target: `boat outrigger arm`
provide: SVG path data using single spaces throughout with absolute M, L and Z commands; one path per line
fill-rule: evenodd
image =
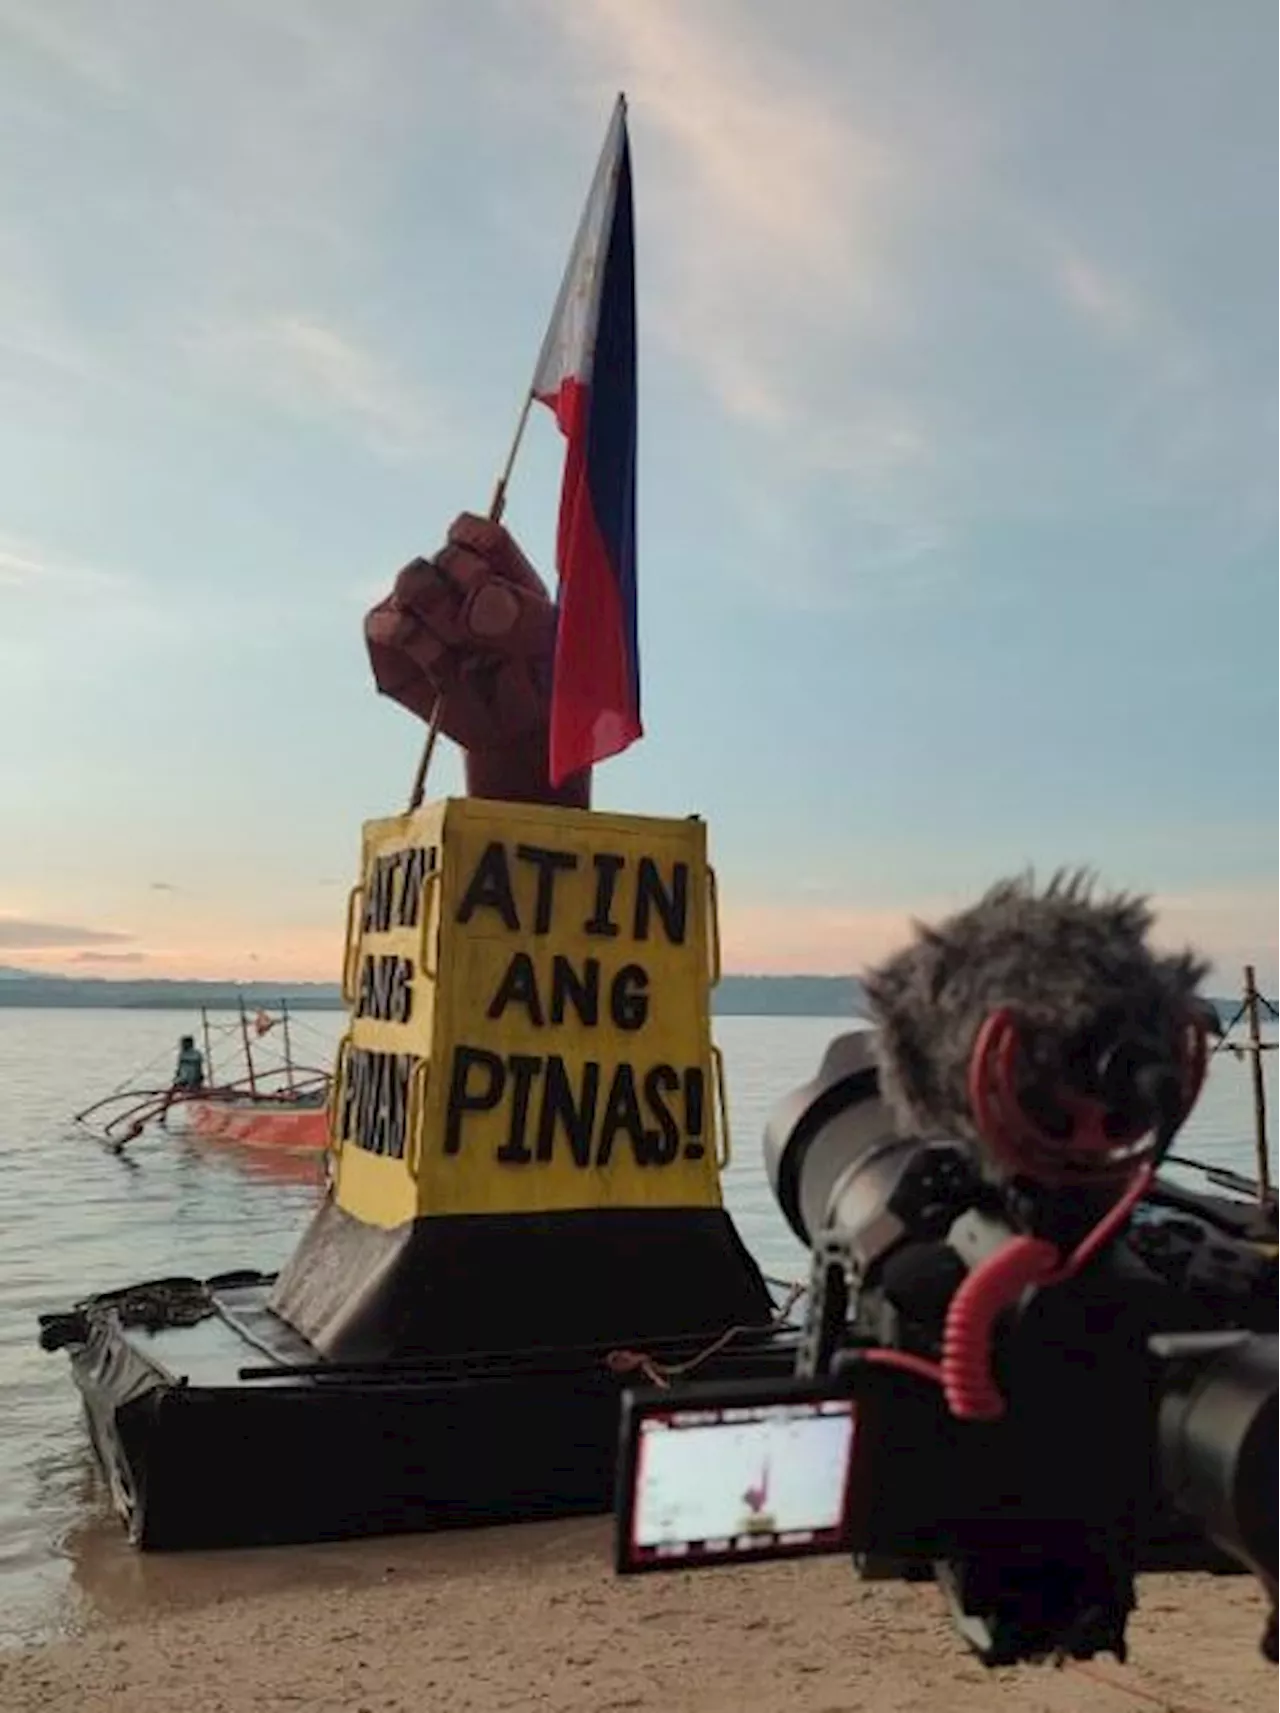
M 261 1035 L 279 1023 L 284 1047 L 284 1062 L 266 1067 L 254 1059 L 248 1016 L 241 998 L 236 1022 L 223 1026 L 228 1037 L 239 1036 L 239 1051 L 246 1069 L 224 1081 L 214 1081 L 212 1043 L 215 1030 L 205 1008 L 200 1009 L 204 1047 L 202 1078 L 189 1084 L 176 1078 L 164 1086 L 127 1086 L 110 1092 L 73 1115 L 72 1122 L 90 1131 L 98 1141 L 117 1153 L 141 1136 L 150 1124 L 165 1121 L 172 1110 L 197 1104 L 270 1113 L 294 1109 L 324 1107 L 330 1087 L 330 1071 L 298 1064 L 293 1057 L 289 1013 L 283 1001 L 277 1016 L 260 1011 L 255 1025 Z

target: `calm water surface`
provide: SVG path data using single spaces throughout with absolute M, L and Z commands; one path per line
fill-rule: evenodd
M 188 1565 L 133 1554 L 113 1522 L 93 1466 L 65 1356 L 38 1349 L 36 1317 L 94 1291 L 171 1273 L 203 1275 L 236 1267 L 275 1268 L 288 1256 L 319 1194 L 314 1165 L 158 1132 L 142 1138 L 123 1161 L 108 1154 L 69 1121 L 71 1115 L 154 1059 L 166 1080 L 177 1038 L 188 1022 L 181 1013 L 136 1011 L 0 1011 L 0 1519 L 0 1644 L 39 1636 L 121 1598 L 150 1600 L 194 1573 Z M 776 1210 L 763 1173 L 758 1140 L 772 1102 L 814 1073 L 825 1045 L 849 1020 L 719 1018 L 715 1027 L 727 1064 L 734 1151 L 725 1196 L 739 1228 L 766 1272 L 788 1279 L 804 1275 L 806 1258 Z M 1248 1171 L 1252 1118 L 1247 1070 L 1233 1059 L 1219 1058 L 1181 1146 L 1203 1158 Z M 261 1585 L 266 1562 L 273 1580 L 312 1577 L 323 1563 L 334 1575 L 354 1549 L 330 1548 L 218 1555 L 217 1583 L 225 1593 Z M 345 1021 L 338 1012 L 297 1019 L 295 1055 L 327 1066 Z M 1274 1059 L 1268 1092 L 1275 1110 Z

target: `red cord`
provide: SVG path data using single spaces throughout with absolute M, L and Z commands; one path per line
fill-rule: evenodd
M 990 1365 L 992 1335 L 996 1317 L 1030 1286 L 1045 1287 L 1059 1284 L 1076 1275 L 1119 1231 L 1151 1184 L 1154 1167 L 1148 1164 L 1138 1168 L 1125 1192 L 1063 1261 L 1055 1244 L 1029 1235 L 1012 1239 L 967 1277 L 952 1299 L 945 1324 L 941 1368 L 943 1386 L 951 1412 L 961 1420 L 995 1420 L 1004 1414 L 1005 1402 L 994 1381 Z
M 978 1134 L 1000 1168 L 1010 1176 L 1029 1178 L 1047 1187 L 1082 1186 L 1100 1189 L 1120 1179 L 1124 1191 L 1064 1260 L 1054 1242 L 1029 1235 L 1013 1237 L 965 1278 L 947 1309 L 940 1364 L 909 1353 L 885 1349 L 863 1351 L 863 1359 L 941 1384 L 951 1413 L 960 1420 L 996 1420 L 1004 1415 L 1005 1403 L 991 1372 L 991 1345 L 996 1318 L 1029 1288 L 1053 1286 L 1078 1274 L 1120 1230 L 1153 1181 L 1158 1137 L 1139 1127 L 1118 1135 L 1108 1135 L 1103 1104 L 1065 1091 L 1060 1096 L 1073 1121 L 1070 1136 L 1059 1140 L 1048 1135 L 1028 1116 L 1017 1094 L 1018 1028 L 1011 1010 L 1003 1007 L 987 1017 L 978 1032 L 970 1058 L 968 1080 L 969 1104 Z M 1197 1017 L 1186 1020 L 1182 1049 L 1182 1119 L 1191 1110 L 1200 1092 L 1207 1066 L 1206 1030 Z
M 941 1370 L 943 1388 L 951 1412 L 960 1420 L 994 1420 L 1002 1416 L 1006 1405 L 991 1373 L 991 1347 L 994 1322 L 1001 1311 L 1017 1300 L 1028 1286 L 1050 1283 L 1059 1267 L 1060 1253 L 1053 1243 L 1029 1235 L 1012 1239 L 967 1276 L 950 1303 L 944 1329 Z
M 1002 1418 L 1006 1403 L 991 1374 L 991 1345 L 995 1319 L 1031 1286 L 1042 1288 L 1066 1281 L 1080 1271 L 1120 1229 L 1153 1180 L 1154 1168 L 1145 1165 L 1136 1173 L 1124 1194 L 1063 1261 L 1057 1246 L 1047 1240 L 1028 1236 L 1014 1237 L 965 1278 L 952 1299 L 945 1322 L 941 1363 L 910 1353 L 880 1347 L 862 1352 L 863 1360 L 915 1375 L 942 1386 L 950 1412 L 959 1420 L 988 1421 Z

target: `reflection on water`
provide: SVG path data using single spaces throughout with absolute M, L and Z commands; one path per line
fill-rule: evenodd
M 212 1555 L 144 1556 L 132 1551 L 108 1511 L 105 1492 L 95 1472 L 65 1356 L 41 1353 L 36 1342 L 38 1313 L 66 1307 L 84 1295 L 157 1275 L 278 1267 L 290 1252 L 320 1192 L 318 1160 L 152 1131 L 121 1160 L 68 1124 L 68 1116 L 120 1082 L 137 1066 L 168 1053 L 187 1022 L 179 1012 L 0 1011 L 0 1425 L 0 1641 L 20 1640 L 78 1620 L 86 1608 L 120 1615 L 161 1602 L 184 1605 L 275 1586 L 377 1580 L 391 1563 L 447 1563 L 457 1542 L 359 1542 Z M 816 1019 L 720 1018 L 715 1028 L 726 1057 L 734 1148 L 725 1197 L 744 1237 L 767 1273 L 789 1279 L 803 1274 L 807 1258 L 778 1215 L 761 1166 L 759 1142 L 766 1112 L 777 1098 L 813 1074 L 828 1039 L 849 1023 Z M 1248 1171 L 1251 1118 L 1247 1070 L 1232 1060 L 1217 1060 L 1181 1150 Z M 297 1017 L 298 1057 L 329 1064 L 344 1021 L 339 1013 Z M 560 1541 L 596 1537 L 591 1525 L 537 1525 L 549 1551 Z

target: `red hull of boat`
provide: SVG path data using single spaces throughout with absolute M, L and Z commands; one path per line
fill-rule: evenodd
M 192 1100 L 184 1103 L 183 1110 L 192 1133 L 204 1139 L 228 1141 L 254 1145 L 323 1152 L 327 1142 L 327 1113 L 324 1106 L 290 1107 L 274 1102 Z

